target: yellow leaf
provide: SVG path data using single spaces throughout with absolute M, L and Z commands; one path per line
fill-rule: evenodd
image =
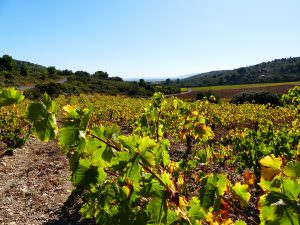
M 200 180 L 200 178 L 198 174 L 194 174 L 194 180 L 197 182 L 201 181 Z
M 210 223 L 213 223 L 214 219 L 214 215 L 210 212 L 208 212 L 205 217 L 206 221 Z
M 76 112 L 76 106 L 74 105 L 65 105 L 63 108 L 63 110 L 67 112 L 74 111 L 75 110 Z
M 178 181 L 177 181 L 179 185 L 183 185 L 184 183 L 184 174 L 182 173 L 180 173 L 178 179 Z
M 245 180 L 245 182 L 249 185 L 253 185 L 255 182 L 255 177 L 254 173 L 248 170 L 246 170 L 245 172 L 244 170 L 243 176 Z
M 262 165 L 261 170 L 261 180 L 272 180 L 274 176 L 278 174 L 280 172 L 281 164 L 282 166 L 282 161 L 281 157 L 276 157 L 272 154 L 265 157 L 260 160 L 260 164 Z
M 220 224 L 222 225 L 229 225 L 233 224 L 233 222 L 230 218 L 225 221 Z
M 195 116 L 199 115 L 199 112 L 197 111 L 193 111 L 191 114 Z
M 186 206 L 188 206 L 188 202 L 185 198 L 180 196 L 179 199 L 179 207 L 182 208 Z
M 178 170 L 179 167 L 178 162 L 171 161 L 168 166 L 168 171 L 169 173 L 173 173 L 173 172 Z
M 130 196 L 131 191 L 130 187 L 126 186 L 123 186 L 122 189 L 125 195 L 128 197 Z

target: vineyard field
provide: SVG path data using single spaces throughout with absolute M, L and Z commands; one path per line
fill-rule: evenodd
M 80 221 L 90 221 L 97 224 L 258 224 L 300 224 L 300 124 L 299 120 L 300 102 L 300 87 L 295 87 L 282 96 L 283 106 L 273 106 L 269 104 L 232 104 L 227 102 L 215 103 L 205 100 L 191 102 L 172 97 L 165 98 L 162 93 L 155 93 L 151 99 L 133 98 L 118 96 L 108 96 L 97 94 L 74 96 L 61 96 L 53 100 L 46 94 L 38 101 L 25 100 L 22 92 L 9 88 L 0 90 L 0 115 L 2 151 L 0 177 L 5 178 L 9 170 L 6 163 L 18 167 L 13 160 L 15 156 L 21 161 L 21 152 L 30 152 L 29 144 L 45 142 L 40 149 L 33 148 L 32 166 L 47 168 L 45 158 L 42 165 L 37 163 L 40 150 L 41 156 L 53 160 L 50 154 L 57 155 L 51 165 L 50 194 L 56 188 L 61 194 L 60 202 L 68 215 L 75 204 L 81 214 L 76 214 Z M 58 223 L 61 218 L 53 215 L 42 220 L 47 223 L 55 217 Z M 11 217 L 8 213 L 0 222 L 8 223 Z M 28 156 L 24 165 L 31 168 Z M 47 151 L 47 142 L 53 147 Z M 7 156 L 7 152 L 12 152 L 14 156 Z M 11 193 L 10 198 L 18 198 Z M 18 151 L 25 144 L 25 149 Z M 50 199 L 42 198 L 44 202 Z M 6 192 L 10 192 L 7 185 Z
M 182 98 L 187 99 L 195 99 L 196 96 L 198 92 L 206 92 L 208 91 L 213 93 L 221 97 L 222 98 L 226 98 L 228 99 L 240 93 L 251 92 L 269 92 L 277 94 L 283 94 L 287 92 L 287 91 L 295 86 L 297 86 L 300 84 L 299 80 L 295 82 L 291 82 L 271 83 L 264 83 L 252 84 L 230 85 L 211 86 L 203 87 L 193 87 L 191 92 L 187 92 L 189 88 L 181 88 L 182 95 Z

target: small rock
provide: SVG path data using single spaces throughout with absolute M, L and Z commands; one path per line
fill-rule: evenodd
M 8 225 L 16 225 L 18 223 L 14 222 L 9 222 Z

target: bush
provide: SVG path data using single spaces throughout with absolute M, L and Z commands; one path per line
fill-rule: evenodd
M 277 94 L 268 92 L 243 92 L 245 93 L 240 93 L 236 95 L 231 99 L 231 103 L 238 104 L 246 103 L 246 102 L 250 103 L 259 104 L 268 104 L 268 103 L 275 106 L 282 105 L 281 98 L 281 96 Z
M 202 92 L 197 92 L 196 99 L 197 100 L 203 100 L 205 99 L 212 103 L 219 103 L 220 101 L 220 96 L 219 96 L 216 94 L 210 91 L 200 91 Z
M 297 86 L 293 87 L 293 88 L 289 90 L 287 94 L 282 95 L 282 100 L 283 104 L 288 105 L 299 106 L 300 104 L 300 87 L 298 86 Z
M 58 97 L 59 95 L 66 94 L 78 94 L 79 92 L 76 87 L 63 84 L 50 82 L 50 83 L 45 84 L 41 84 L 37 85 L 33 88 L 25 91 L 24 93 L 27 98 L 32 99 L 40 98 L 44 93 L 46 93 L 52 97 Z

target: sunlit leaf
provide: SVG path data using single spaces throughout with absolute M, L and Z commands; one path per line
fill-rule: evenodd
M 0 91 L 0 107 L 3 106 L 8 106 L 17 103 L 21 102 L 24 98 L 22 91 L 19 91 L 13 88 L 6 88 L 1 90 Z
M 32 123 L 34 130 L 34 132 L 39 139 L 43 141 L 48 141 L 55 138 L 58 132 L 58 128 L 56 124 L 56 120 L 55 116 L 57 112 L 57 108 L 56 105 L 46 93 L 42 96 L 42 100 L 38 103 L 31 103 L 28 107 L 27 111 L 25 115 L 27 119 L 28 120 Z
M 283 170 L 286 175 L 294 179 L 296 179 L 300 177 L 300 162 L 294 161 L 292 161 L 288 163 L 284 168 L 284 170 Z
M 272 154 L 265 157 L 260 160 L 260 164 L 262 165 L 261 170 L 261 179 L 264 180 L 272 180 L 275 175 L 279 173 L 281 169 L 282 161 L 281 157 L 276 157 Z
M 240 182 L 237 182 L 232 188 L 234 192 L 234 194 L 238 197 L 239 203 L 240 201 L 241 206 L 247 206 L 250 200 L 251 195 L 250 194 L 248 191 L 248 185 L 244 184 L 241 184 Z

